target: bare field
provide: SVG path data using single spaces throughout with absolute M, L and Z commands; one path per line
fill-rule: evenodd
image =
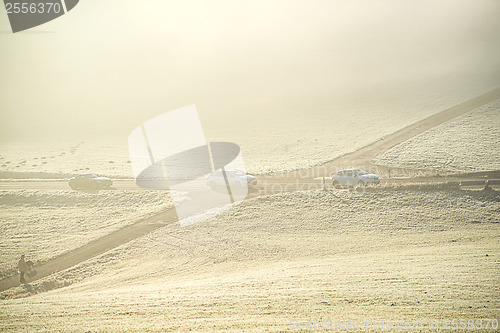
M 0 191 L 0 216 L 1 222 L 0 260 L 1 276 L 8 275 L 17 264 L 18 257 L 23 253 L 33 260 L 45 261 L 53 257 L 74 249 L 88 243 L 93 240 L 117 230 L 142 218 L 158 212 L 172 205 L 168 196 L 165 192 L 146 191 L 92 191 L 88 192 L 68 190 L 20 190 L 16 191 Z
M 440 125 L 398 145 L 378 156 L 373 162 L 379 164 L 401 167 L 435 169 L 441 172 L 466 172 L 500 170 L 500 100 L 497 100 L 448 122 Z
M 12 289 L 2 294 L 0 327 L 5 330 L 50 331 L 190 331 L 289 331 L 291 318 L 301 321 L 318 321 L 325 318 L 334 321 L 349 320 L 424 321 L 432 319 L 473 318 L 496 318 L 500 310 L 499 266 L 500 196 L 498 192 L 468 191 L 420 191 L 383 189 L 359 195 L 348 191 L 297 192 L 252 199 L 213 219 L 185 228 L 174 225 L 167 226 L 98 257 L 29 285 Z

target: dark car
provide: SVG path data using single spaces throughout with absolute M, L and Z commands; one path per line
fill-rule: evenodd
M 108 188 L 112 186 L 112 179 L 105 177 L 101 177 L 95 174 L 83 174 L 69 179 L 69 186 L 73 189 L 101 189 Z

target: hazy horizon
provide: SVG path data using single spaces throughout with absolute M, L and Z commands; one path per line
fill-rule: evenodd
M 153 116 L 187 105 L 196 104 L 206 132 L 211 136 L 223 135 L 229 121 L 233 130 L 251 133 L 248 124 L 269 130 L 287 119 L 306 121 L 311 128 L 333 115 L 361 110 L 369 115 L 382 110 L 389 116 L 392 108 L 404 108 L 414 104 L 421 108 L 457 103 L 492 89 L 500 83 L 500 21 L 500 3 L 495 1 L 426 1 L 414 2 L 368 1 L 250 2 L 219 1 L 207 3 L 200 1 L 179 2 L 149 1 L 147 5 L 128 0 L 100 2 L 85 0 L 69 13 L 49 23 L 21 33 L 12 34 L 4 10 L 0 16 L 0 71 L 1 75 L 0 108 L 0 142 L 80 139 L 125 138 L 134 127 Z M 230 119 L 244 119 L 239 125 Z

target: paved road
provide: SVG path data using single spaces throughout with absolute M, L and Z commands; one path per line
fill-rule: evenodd
M 249 197 L 253 197 L 283 191 L 307 190 L 307 185 L 317 187 L 320 181 L 314 178 L 332 175 L 335 170 L 351 166 L 361 167 L 371 171 L 375 166 L 380 173 L 386 171 L 386 166 L 377 166 L 372 163 L 373 158 L 396 145 L 401 143 L 429 129 L 452 119 L 476 108 L 500 98 L 500 89 L 496 89 L 483 95 L 442 111 L 404 128 L 354 152 L 342 156 L 321 166 L 297 171 L 290 173 L 258 177 L 262 187 L 260 191 L 252 191 Z M 171 209 L 140 221 L 94 241 L 84 246 L 56 258 L 36 268 L 38 273 L 36 277 L 38 279 L 45 277 L 55 272 L 69 268 L 79 263 L 106 252 L 116 247 L 146 234 L 165 225 L 177 222 L 178 218 L 175 209 Z M 12 190 L 17 189 L 68 189 L 67 181 L 51 181 L 0 181 L 0 189 Z M 139 190 L 133 180 L 119 180 L 114 182 L 114 188 L 118 190 Z M 19 285 L 19 275 L 0 280 L 0 292 Z M 402 172 L 431 172 L 428 170 L 393 169 L 395 173 Z M 405 180 L 389 180 L 392 181 L 415 181 L 415 179 L 407 179 Z M 428 181 L 436 181 L 436 178 L 428 178 Z M 459 181 L 463 178 L 457 177 L 455 181 Z

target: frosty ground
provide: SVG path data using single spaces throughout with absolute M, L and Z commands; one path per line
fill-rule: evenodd
M 86 244 L 93 240 L 131 224 L 144 217 L 152 215 L 172 206 L 169 194 L 164 192 L 146 191 L 98 191 L 48 190 L 19 190 L 15 191 L 3 190 L 0 194 L 0 213 L 1 225 L 0 248 L 0 258 L 1 278 L 16 271 L 16 263 L 14 259 L 22 254 L 42 262 Z
M 498 280 L 500 194 L 496 192 L 450 190 L 446 191 L 387 189 L 369 191 L 361 195 L 346 190 L 334 191 L 300 192 L 261 197 L 245 201 L 234 209 L 210 220 L 184 228 L 177 225 L 170 225 L 70 269 L 31 284 L 33 290 L 52 290 L 24 298 L 19 298 L 30 294 L 29 287 L 18 287 L 2 294 L 5 299 L 0 305 L 2 329 L 49 331 L 57 330 L 84 331 L 92 330 L 126 331 L 217 331 L 227 329 L 234 331 L 288 330 L 290 319 L 317 320 L 324 318 L 343 320 L 355 319 L 416 320 L 455 318 L 495 318 L 500 310 Z
M 500 170 L 500 100 L 496 100 L 448 122 L 438 126 L 398 145 L 378 156 L 373 162 L 379 164 L 410 168 L 434 169 L 440 172 L 466 172 L 496 170 Z

